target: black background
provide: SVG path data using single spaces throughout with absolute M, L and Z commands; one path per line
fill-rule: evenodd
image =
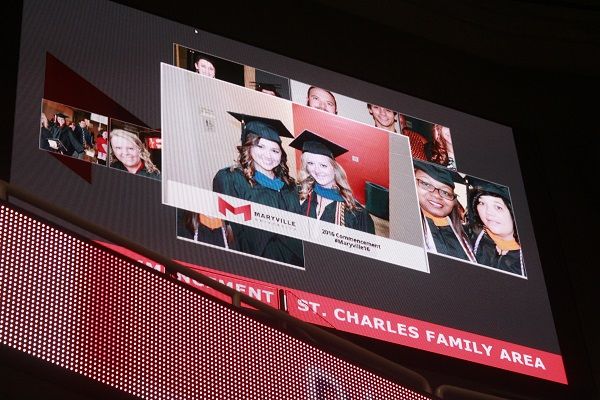
M 429 370 L 429 379 L 440 383 L 461 382 L 460 375 L 470 375 L 463 385 L 501 390 L 508 382 L 512 392 L 530 395 L 542 391 L 540 398 L 595 398 L 598 394 L 593 375 L 598 376 L 598 332 L 591 322 L 595 319 L 597 263 L 594 256 L 594 228 L 598 219 L 591 192 L 596 184 L 597 158 L 594 136 L 599 133 L 595 117 L 597 113 L 598 75 L 598 8 L 592 4 L 565 2 L 544 5 L 533 2 L 493 2 L 486 8 L 464 2 L 451 8 L 430 2 L 423 5 L 382 3 L 388 10 L 363 10 L 358 2 L 351 2 L 342 7 L 335 3 L 306 2 L 294 10 L 281 10 L 278 3 L 263 0 L 239 4 L 234 15 L 231 5 L 215 4 L 189 7 L 171 2 L 162 5 L 155 2 L 121 2 L 231 38 L 513 127 L 543 267 L 571 386 L 565 388 L 451 360 L 410 351 L 387 352 L 390 357 L 405 357 L 396 361 Z M 10 68 L 4 90 L 7 99 L 2 151 L 2 178 L 7 179 L 18 48 L 18 40 L 5 40 L 9 56 L 4 61 Z M 18 7 L 11 13 L 10 38 L 16 38 L 19 31 Z M 396 52 L 389 49 L 400 49 L 403 57 L 399 63 Z M 376 348 L 382 344 L 364 343 Z

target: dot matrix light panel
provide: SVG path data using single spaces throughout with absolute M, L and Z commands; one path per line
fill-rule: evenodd
M 323 399 L 330 395 L 345 398 L 422 400 L 428 398 L 326 353 L 204 297 L 187 286 L 168 279 L 150 268 L 140 266 L 2 204 L 0 210 L 1 267 L 0 272 L 0 343 L 139 397 L 151 399 L 230 399 L 234 398 L 279 399 Z

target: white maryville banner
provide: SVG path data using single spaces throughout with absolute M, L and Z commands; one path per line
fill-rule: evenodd
M 167 181 L 167 188 L 170 200 L 169 205 L 229 221 L 291 237 L 396 265 L 429 273 L 426 251 L 422 247 L 408 244 L 383 237 L 271 207 L 210 191 L 174 181 Z

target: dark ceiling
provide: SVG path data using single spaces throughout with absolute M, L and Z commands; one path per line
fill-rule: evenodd
M 549 72 L 567 72 L 590 76 L 597 75 L 600 68 L 600 58 L 598 54 L 600 39 L 600 2 L 506 1 L 499 0 L 446 2 L 429 0 L 411 1 L 384 0 L 376 2 L 329 0 L 320 0 L 318 3 L 387 27 L 399 33 L 408 33 L 460 52 L 506 66 Z

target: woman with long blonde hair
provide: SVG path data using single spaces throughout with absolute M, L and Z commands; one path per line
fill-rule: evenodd
M 344 168 L 334 159 L 340 155 L 346 153 L 346 149 L 312 132 L 306 130 L 289 145 L 302 151 L 302 166 L 299 176 L 299 197 L 302 204 L 302 213 L 307 216 L 350 228 L 370 233 L 375 233 L 373 220 L 367 210 L 354 199 Z
M 129 131 L 122 129 L 115 129 L 110 132 L 110 141 L 111 161 L 110 166 L 117 169 L 124 170 L 130 173 L 155 179 L 160 179 L 160 171 L 154 164 L 151 159 L 149 152 L 137 135 Z

